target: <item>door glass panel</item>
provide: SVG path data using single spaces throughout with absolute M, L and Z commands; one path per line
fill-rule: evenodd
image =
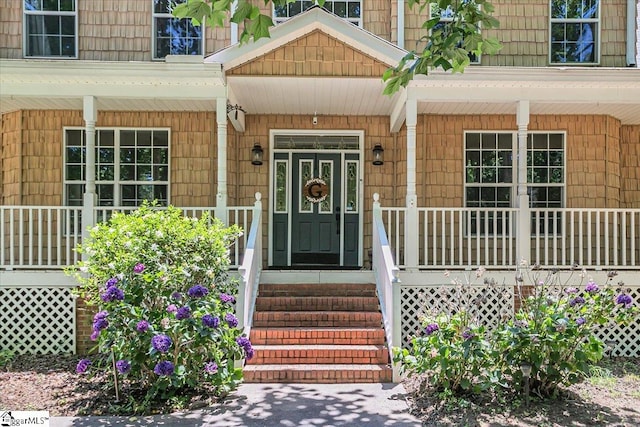
M 275 184 L 276 188 L 275 203 L 275 213 L 287 213 L 287 196 L 288 192 L 287 179 L 287 161 L 281 160 L 275 160 Z
M 312 179 L 313 167 L 313 161 L 309 160 L 300 160 L 300 183 L 299 187 L 301 194 L 308 180 Z M 313 206 L 311 202 L 303 195 L 300 198 L 299 208 L 299 212 L 304 213 L 313 213 Z
M 332 190 L 331 186 L 333 177 L 333 161 L 320 161 L 320 177 L 326 182 L 328 195 L 320 204 L 319 213 L 332 213 L 333 209 L 332 204 L 333 197 Z
M 346 213 L 358 213 L 358 162 L 354 161 L 346 161 Z

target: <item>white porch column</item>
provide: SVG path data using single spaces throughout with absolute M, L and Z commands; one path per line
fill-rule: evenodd
M 405 220 L 405 252 L 404 256 L 406 269 L 409 271 L 418 269 L 418 217 L 416 187 L 416 136 L 417 114 L 417 100 L 413 98 L 408 98 L 406 106 L 407 146 L 407 187 L 406 202 L 407 212 Z
M 94 208 L 97 203 L 97 199 L 95 177 L 95 147 L 97 112 L 96 98 L 93 96 L 84 96 L 83 101 L 83 118 L 85 122 L 85 148 L 86 152 L 85 157 L 85 191 L 83 195 L 82 228 L 82 238 L 83 240 L 89 236 L 89 229 L 95 225 Z M 83 260 L 86 255 L 83 252 Z
M 517 262 L 524 260 L 531 263 L 530 243 L 531 245 L 531 217 L 529 196 L 527 193 L 527 140 L 528 126 L 530 117 L 528 100 L 521 100 L 517 103 L 518 149 L 517 147 L 518 174 L 517 201 L 518 213 L 516 239 L 517 241 Z
M 219 219 L 226 225 L 228 225 L 227 204 L 227 97 L 218 97 L 216 100 L 217 143 L 217 196 L 215 212 L 215 216 Z

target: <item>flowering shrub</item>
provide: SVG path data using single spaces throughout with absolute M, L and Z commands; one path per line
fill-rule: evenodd
M 580 273 L 578 283 L 571 286 L 575 273 L 564 284 L 555 271 L 545 272 L 536 267 L 529 270 L 523 268 L 518 271 L 513 289 L 521 307 L 513 314 L 502 308 L 499 321 L 489 333 L 472 313 L 479 313 L 486 300 L 482 295 L 490 288 L 502 288 L 501 295 L 511 295 L 511 291 L 489 279 L 484 279 L 484 284 L 479 292 L 472 292 L 469 280 L 465 283 L 455 280 L 446 306 L 425 314 L 422 319 L 423 331 L 412 339 L 410 349 L 394 349 L 394 362 L 401 362 L 401 369 L 412 374 L 430 373 L 429 381 L 438 390 L 459 394 L 503 387 L 513 391 L 520 391 L 527 382 L 531 392 L 543 397 L 554 395 L 561 384 L 572 384 L 582 380 L 591 366 L 603 357 L 604 344 L 596 335 L 597 329 L 614 324 L 627 324 L 638 316 L 638 308 L 622 283 L 614 284 L 615 271 L 609 273 L 606 282 L 599 284 L 588 278 L 585 270 Z M 479 269 L 476 275 L 479 279 L 484 271 Z
M 114 359 L 105 364 L 134 387 L 146 390 L 147 398 L 169 398 L 185 387 L 195 388 L 205 383 L 212 384 L 220 395 L 235 387 L 242 377 L 241 369 L 234 368 L 234 360 L 254 355 L 252 345 L 237 328 L 239 322 L 233 313 L 237 283 L 229 279 L 227 272 L 229 264 L 228 247 L 240 233 L 237 227 L 223 227 L 218 221 L 205 216 L 199 220 L 184 217 L 178 209 L 170 207 L 166 210 L 154 211 L 146 205 L 128 215 L 115 213 L 108 222 L 99 224 L 91 230 L 90 238 L 77 249 L 88 257 L 69 271 L 81 282 L 78 292 L 90 305 L 100 306 L 100 311 L 94 316 L 91 338 L 97 342 L 98 352 Z M 77 371 L 82 374 L 100 365 L 83 358 L 78 364 Z

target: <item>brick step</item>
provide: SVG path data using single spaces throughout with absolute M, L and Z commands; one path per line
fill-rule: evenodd
M 333 327 L 343 327 L 347 325 L 358 328 L 367 327 L 376 328 L 380 328 L 382 324 L 382 316 L 380 312 L 327 311 L 318 311 L 306 312 L 294 311 L 290 312 L 280 311 L 269 312 L 265 311 L 255 311 L 253 321 L 253 327 L 316 327 L 320 328 Z
M 245 365 L 244 370 L 244 381 L 248 383 L 375 383 L 392 381 L 392 370 L 390 366 L 385 364 L 371 365 L 336 364 L 331 365 L 321 364 L 299 364 L 295 365 Z
M 260 284 L 259 289 L 259 297 L 287 296 L 295 296 L 299 297 L 306 296 L 364 296 L 376 297 L 376 289 L 375 284 L 323 284 L 313 283 L 311 284 Z
M 293 297 L 287 296 L 269 297 L 259 296 L 256 300 L 255 310 L 258 311 L 379 311 L 379 305 L 377 297 L 373 296 L 368 297 L 356 296 L 350 296 L 346 297 L 342 296 L 297 296 Z
M 383 345 L 378 346 L 372 345 L 362 345 L 358 346 L 344 345 L 280 345 L 258 346 L 254 345 L 255 355 L 251 360 L 247 361 L 248 364 L 384 364 L 389 363 L 389 354 L 387 348 Z
M 251 331 L 251 342 L 255 345 L 279 345 L 298 344 L 303 345 L 307 344 L 316 345 L 324 344 L 347 345 L 383 345 L 385 342 L 385 337 L 384 330 L 380 328 L 272 328 L 261 328 L 253 327 Z

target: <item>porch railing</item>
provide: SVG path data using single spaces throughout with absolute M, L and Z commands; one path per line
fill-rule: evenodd
M 262 267 L 262 221 L 261 214 L 262 210 L 261 193 L 257 192 L 256 197 L 250 231 L 249 232 L 242 264 L 238 269 L 242 280 L 241 281 L 236 304 L 236 313 L 240 322 L 239 326 L 243 328 L 247 336 L 249 336 L 252 324 L 252 320 Z
M 80 260 L 80 255 L 73 249 L 81 242 L 82 222 L 82 207 L 55 206 L 0 206 L 0 269 L 60 269 L 73 264 Z M 242 259 L 247 243 L 247 234 L 254 212 L 254 206 L 226 207 L 225 213 L 229 224 L 236 224 L 245 230 L 232 247 L 230 255 L 232 268 L 238 268 L 242 263 Z M 95 207 L 94 212 L 94 222 L 105 221 L 115 212 L 130 212 L 136 208 L 112 207 Z M 181 208 L 185 216 L 200 218 L 207 211 L 215 218 L 216 208 L 210 207 L 188 207 Z
M 379 200 L 379 196 L 376 192 L 374 196 L 372 238 L 372 268 L 374 272 L 378 296 L 382 314 L 387 346 L 390 354 L 392 354 L 392 348 L 400 346 L 401 327 L 400 310 L 401 305 L 398 272 L 387 236 Z M 399 372 L 394 365 L 393 378 L 394 383 L 399 381 Z
M 547 209 L 530 209 L 528 232 L 523 232 L 518 221 L 518 208 L 417 208 L 416 228 L 408 230 L 407 223 L 408 208 L 381 207 L 381 215 L 397 265 L 403 268 L 426 269 L 463 269 L 481 266 L 493 268 L 515 266 L 518 262 L 518 247 L 525 248 L 521 256 L 532 264 L 539 264 L 546 267 L 569 268 L 576 265 L 597 269 L 637 269 L 640 263 L 640 209 L 583 209 L 569 208 Z M 417 256 L 407 257 L 406 250 L 410 247 L 417 247 Z M 409 239 L 418 239 L 417 245 L 409 245 Z M 411 266 L 409 259 L 417 260 Z

